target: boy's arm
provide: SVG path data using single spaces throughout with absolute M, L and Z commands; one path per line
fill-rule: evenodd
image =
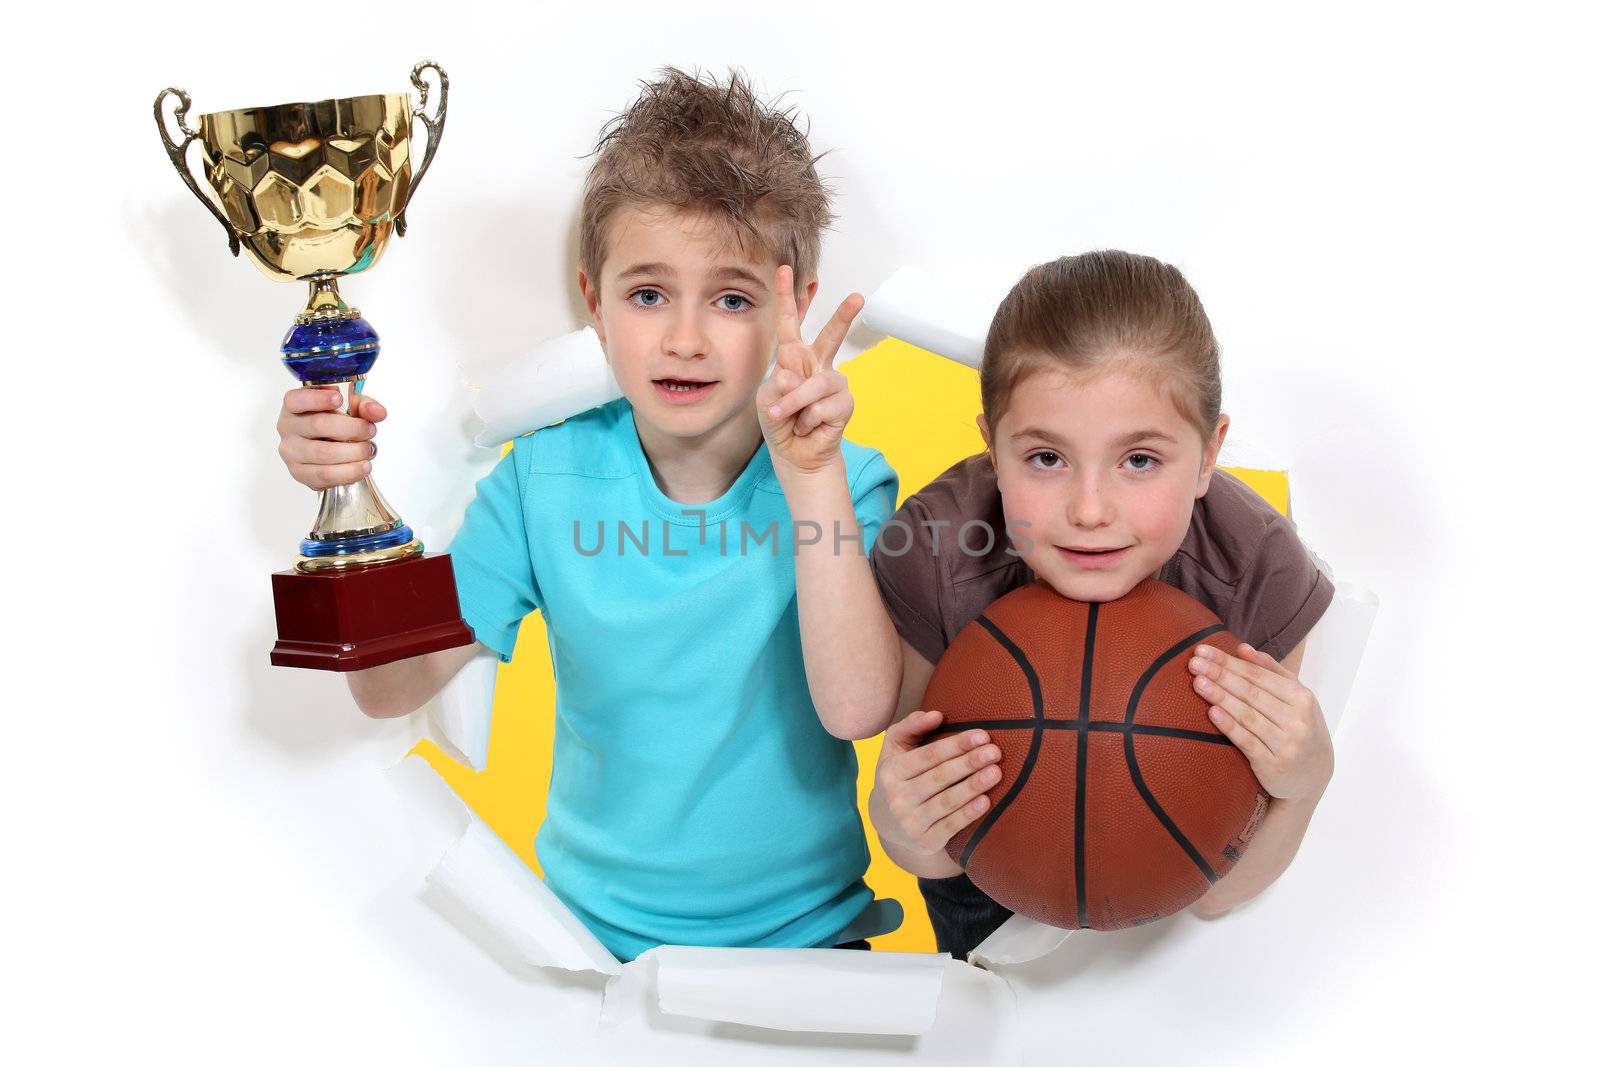
M 349 414 L 339 411 L 343 398 L 338 388 L 302 387 L 286 392 L 277 424 L 280 440 L 279 453 L 295 480 L 315 490 L 352 483 L 371 472 L 371 458 L 376 454 L 376 424 L 386 419 L 386 409 L 372 397 L 358 394 L 352 399 Z M 346 674 L 350 692 L 363 713 L 375 719 L 405 716 L 431 699 L 474 655 L 492 653 L 481 641 Z
M 797 602 L 805 668 L 812 699 L 826 730 L 843 739 L 869 738 L 883 731 L 891 719 L 901 671 L 900 638 L 881 600 L 861 538 L 841 455 L 827 467 L 813 472 L 788 471 L 779 475 L 795 526 Z
M 1241 860 L 1191 907 L 1197 915 L 1213 919 L 1257 896 L 1287 869 L 1298 849 L 1333 771 L 1332 745 L 1319 707 L 1312 692 L 1298 682 L 1298 672 L 1305 648 L 1303 641 L 1278 664 L 1263 653 L 1246 647 L 1246 658 L 1224 657 L 1197 672 L 1196 688 L 1224 712 L 1217 724 L 1251 761 L 1252 768 L 1272 796 L 1267 812 Z
M 376 667 L 346 673 L 346 680 L 352 695 L 363 713 L 370 717 L 380 719 L 404 716 L 420 707 L 440 691 L 458 671 L 477 655 L 495 653 L 480 641 L 469 644 L 396 661 Z
M 901 677 L 899 637 L 879 597 L 856 515 L 840 441 L 854 406 L 846 381 L 831 363 L 864 301 L 857 293 L 849 295 L 812 344 L 802 342 L 791 267 L 779 266 L 776 283 L 778 339 L 776 370 L 756 393 L 757 414 L 793 521 L 798 611 L 806 676 L 813 702 L 824 727 L 837 738 L 869 738 L 884 730 L 892 718 Z

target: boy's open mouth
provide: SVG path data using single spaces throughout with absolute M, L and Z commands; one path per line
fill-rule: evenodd
M 670 402 L 679 403 L 692 402 L 707 394 L 714 386 L 716 382 L 671 378 L 653 379 L 653 384 L 658 394 Z

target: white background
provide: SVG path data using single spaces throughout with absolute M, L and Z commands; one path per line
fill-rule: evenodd
M 538 976 L 513 983 L 449 929 L 399 908 L 422 871 L 382 866 L 409 849 L 379 771 L 408 746 L 413 726 L 360 717 L 335 676 L 270 669 L 270 571 L 286 566 L 314 508 L 275 458 L 274 410 L 288 382 L 275 347 L 303 295 L 228 257 L 221 230 L 176 180 L 156 138 L 149 104 L 163 85 L 187 87 L 201 111 L 402 89 L 413 61 L 436 58 L 454 82 L 446 138 L 411 212 L 412 233 L 346 290 L 386 338 L 371 388 L 391 405 L 378 481 L 405 516 L 427 527 L 470 493 L 465 385 L 579 321 L 572 265 L 577 194 L 595 131 L 659 65 L 745 66 L 770 92 L 794 90 L 837 191 L 838 226 L 825 245 L 821 306 L 876 285 L 900 264 L 1016 269 L 1067 252 L 1114 245 L 1180 264 L 1204 298 L 1224 347 L 1225 404 L 1239 432 L 1289 463 L 1302 535 L 1339 573 L 1379 591 L 1384 605 L 1339 741 L 1338 771 L 1295 867 L 1265 897 L 1164 972 L 1140 967 L 1138 939 L 1032 974 L 1023 1038 L 1048 1061 L 1378 1062 L 1434 1051 L 1532 1054 L 1565 1048 L 1592 994 L 1593 674 L 1596 217 L 1594 32 L 1572 6 L 1342 5 L 1205 10 L 1199 5 L 746 6 L 690 3 L 496 7 L 454 4 L 204 6 L 111 13 L 54 5 L 12 18 L 5 186 L 8 721 L 4 871 L 7 1040 L 33 1047 L 27 1063 L 149 1051 L 197 1061 L 526 1062 L 585 1049 L 589 994 Z M 903 1046 L 861 1049 L 864 1060 L 905 1058 Z

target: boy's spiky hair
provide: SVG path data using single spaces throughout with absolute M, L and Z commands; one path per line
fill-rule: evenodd
M 596 160 L 585 183 L 580 228 L 579 266 L 596 279 L 607 252 L 607 224 L 622 206 L 662 207 L 702 214 L 729 228 L 731 236 L 745 248 L 748 241 L 794 269 L 797 287 L 816 277 L 822 230 L 832 221 L 828 190 L 819 177 L 806 134 L 796 126 L 796 108 L 763 103 L 744 74 L 734 69 L 723 83 L 669 67 L 643 85 L 637 99 L 603 128 L 595 149 Z

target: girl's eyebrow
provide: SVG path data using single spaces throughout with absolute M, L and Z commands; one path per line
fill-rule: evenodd
M 1124 447 L 1142 441 L 1160 441 L 1176 444 L 1176 439 L 1163 431 L 1154 429 L 1143 429 L 1128 434 L 1113 443 L 1118 447 Z M 1067 443 L 1045 429 L 1038 427 L 1026 427 L 1013 434 L 1017 438 L 1032 437 L 1063 448 Z
M 1066 443 L 1047 430 L 1039 427 L 1025 427 L 1015 432 L 1012 436 L 1015 438 L 1032 437 L 1060 447 Z
M 1144 440 L 1156 440 L 1176 444 L 1177 440 L 1170 435 L 1160 430 L 1149 429 L 1137 431 L 1126 435 L 1117 442 L 1118 446 L 1124 447 Z

